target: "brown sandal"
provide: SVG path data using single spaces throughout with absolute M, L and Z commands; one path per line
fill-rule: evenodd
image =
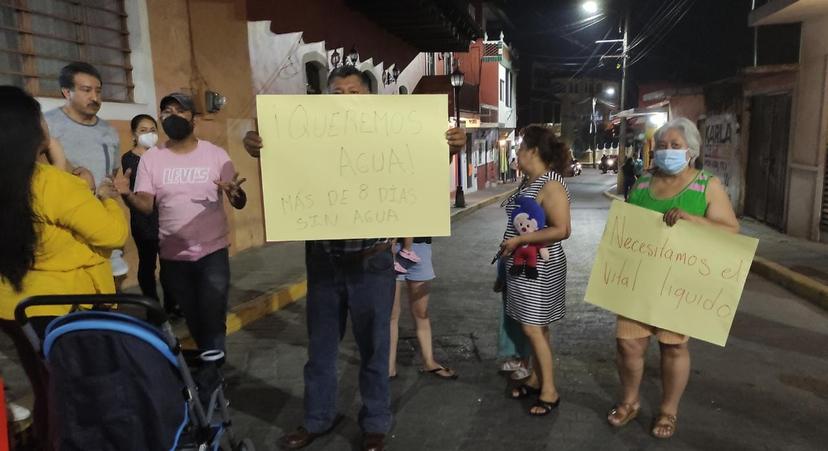
M 673 436 L 677 429 L 677 416 L 668 414 L 660 413 L 654 420 L 651 434 L 655 437 L 661 439 L 668 439 Z M 658 429 L 663 429 L 667 431 L 667 433 L 663 435 L 659 435 L 656 431 Z
M 641 407 L 626 403 L 619 403 L 609 412 L 607 420 L 610 425 L 617 428 L 623 427 L 637 417 Z M 612 422 L 609 418 L 618 418 L 617 422 Z M 626 413 L 621 412 L 622 407 Z

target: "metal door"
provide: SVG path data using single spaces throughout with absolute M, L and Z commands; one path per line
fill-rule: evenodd
M 780 230 L 784 228 L 785 191 L 787 184 L 787 162 L 791 107 L 791 94 L 757 96 L 751 97 L 751 113 L 745 205 L 745 213 Z

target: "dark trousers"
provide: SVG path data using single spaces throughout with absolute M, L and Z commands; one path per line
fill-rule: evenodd
M 162 285 L 165 295 L 169 294 L 175 299 L 181 309 L 191 334 L 199 349 L 207 350 L 212 349 L 225 350 L 226 318 L 230 280 L 229 256 L 227 247 L 207 255 L 196 261 L 187 261 L 161 260 Z
M 624 181 L 624 196 L 625 202 L 628 198 L 629 192 L 630 192 L 632 188 L 635 184 L 636 179 L 634 177 L 632 178 L 625 178 Z
M 22 366 L 31 384 L 34 399 L 32 431 L 36 450 L 53 450 L 50 439 L 48 400 L 48 391 L 49 383 L 48 370 L 17 323 L 11 320 L 0 320 L 0 328 L 12 341 L 17 351 Z M 28 319 L 35 332 L 42 338 L 47 326 L 55 317 L 35 317 Z
M 307 325 L 309 340 L 308 361 L 304 369 L 305 388 L 304 393 L 305 414 L 304 427 L 311 432 L 323 432 L 331 427 L 336 416 L 338 344 L 344 335 L 347 316 L 350 311 L 353 332 L 360 354 L 359 386 L 363 405 L 359 414 L 359 423 L 364 432 L 387 433 L 391 424 L 390 399 L 388 383 L 389 376 L 390 318 L 394 298 L 395 278 L 391 251 L 384 251 L 365 258 L 344 260 L 332 257 L 323 250 L 319 244 L 308 243 L 306 247 L 306 264 L 308 277 L 307 310 Z
M 140 289 L 143 295 L 157 300 L 161 300 L 158 295 L 155 274 L 159 250 L 159 240 L 155 239 L 145 240 L 136 238 L 134 239 L 138 253 L 138 268 L 137 277 Z M 167 300 L 165 295 L 165 307 L 167 304 Z

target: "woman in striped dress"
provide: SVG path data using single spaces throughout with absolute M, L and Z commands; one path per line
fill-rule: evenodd
M 509 220 L 501 247 L 502 255 L 509 256 L 519 247 L 529 244 L 544 244 L 550 256 L 546 259 L 540 258 L 537 263 L 537 278 L 529 278 L 512 270 L 514 258 L 507 259 L 507 293 L 506 314 L 521 324 L 524 333 L 531 344 L 535 360 L 534 370 L 527 380 L 512 391 L 512 397 L 516 399 L 537 394 L 539 399 L 528 412 L 535 417 L 549 414 L 559 404 L 560 398 L 554 383 L 553 362 L 548 325 L 565 315 L 566 259 L 559 241 L 567 239 L 571 233 L 569 193 L 561 175 L 569 164 L 570 156 L 568 149 L 554 135 L 551 129 L 538 125 L 531 125 L 524 130 L 522 142 L 517 154 L 519 167 L 526 177 L 523 183 L 507 205 L 507 217 L 511 217 L 511 213 L 516 207 L 515 198 L 520 197 L 535 198 L 546 214 L 547 227 L 527 234 L 518 235 L 513 223 Z

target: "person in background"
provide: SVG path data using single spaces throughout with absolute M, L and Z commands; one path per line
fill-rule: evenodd
M 102 103 L 102 78 L 97 69 L 88 63 L 80 62 L 72 62 L 61 69 L 59 77 L 60 90 L 65 100 L 64 105 L 43 114 L 51 136 L 61 144 L 65 160 L 61 163 L 59 158 L 54 162 L 77 175 L 89 175 L 97 188 L 119 168 L 120 143 L 118 133 L 109 123 L 98 116 Z M 128 272 L 128 266 L 123 258 L 123 249 L 113 249 L 111 256 L 111 267 L 116 286 L 119 289 Z
M 518 165 L 516 156 L 513 156 L 509 164 L 509 181 L 514 183 L 517 179 L 518 169 Z
M 22 365 L 31 383 L 34 395 L 33 436 L 41 450 L 52 449 L 49 437 L 47 400 L 48 390 L 48 374 L 45 366 L 14 319 L 14 309 L 21 300 L 35 295 L 115 293 L 115 287 L 108 258 L 112 249 L 123 247 L 129 233 L 126 220 L 117 199 L 118 193 L 109 179 L 100 183 L 97 198 L 84 180 L 49 164 L 49 137 L 38 102 L 19 88 L 0 85 L 0 190 L 3 194 L 0 198 L 0 242 L 0 329 L 10 337 L 17 350 Z M 41 337 L 52 318 L 69 313 L 69 306 L 44 306 L 27 310 L 33 330 Z M 123 175 L 116 175 L 114 183 L 127 182 Z
M 636 179 L 635 172 L 635 168 L 632 156 L 626 158 L 622 167 L 622 171 L 624 187 L 624 196 L 625 202 L 628 198 L 628 195 L 634 184 Z
M 140 289 L 143 295 L 160 301 L 157 289 L 156 275 L 156 264 L 159 252 L 158 211 L 157 206 L 150 215 L 145 215 L 127 203 L 130 210 L 130 223 L 132 235 L 138 254 L 138 268 L 137 277 Z M 151 115 L 139 114 L 132 119 L 130 125 L 133 138 L 133 148 L 124 154 L 121 159 L 121 164 L 124 171 L 130 171 L 130 189 L 134 190 L 136 176 L 140 160 L 144 153 L 155 146 L 158 140 L 157 122 Z M 168 315 L 175 317 L 181 317 L 180 310 L 169 293 L 164 293 L 164 306 Z
M 502 306 L 500 316 L 500 326 L 498 334 L 498 358 L 506 359 L 501 363 L 500 372 L 509 373 L 512 380 L 523 380 L 531 375 L 531 362 L 532 348 L 523 332 L 520 324 L 506 315 L 506 265 L 505 258 L 498 258 L 496 263 L 497 269 L 497 277 L 492 290 L 501 294 Z
M 228 223 L 223 200 L 225 195 L 233 207 L 239 210 L 246 205 L 247 196 L 240 186 L 243 182 L 225 150 L 209 142 L 196 137 L 194 131 L 195 110 L 191 97 L 181 93 L 173 93 L 162 98 L 160 104 L 162 128 L 170 140 L 147 151 L 139 161 L 134 193 L 127 182 L 116 186 L 129 206 L 146 215 L 152 214 L 157 205 L 159 226 L 159 249 L 161 260 L 162 287 L 165 293 L 172 296 L 181 308 L 188 327 L 198 347 L 203 350 L 225 350 L 226 320 L 230 282 Z
M 628 203 L 662 213 L 664 222 L 672 227 L 679 221 L 686 221 L 738 234 L 739 224 L 726 191 L 719 179 L 706 171 L 695 169 L 693 165 L 700 155 L 701 137 L 696 125 L 686 118 L 675 118 L 662 127 L 655 133 L 654 172 L 641 177 L 631 191 Z M 687 336 L 618 315 L 616 331 L 617 368 L 622 388 L 622 400 L 609 413 L 607 419 L 613 427 L 622 427 L 637 417 L 640 407 L 639 389 L 644 370 L 645 356 L 652 335 L 659 341 L 661 361 L 661 378 L 663 394 L 658 414 L 654 418 L 651 432 L 653 436 L 664 439 L 672 437 L 677 428 L 678 406 L 690 376 L 690 359 Z

